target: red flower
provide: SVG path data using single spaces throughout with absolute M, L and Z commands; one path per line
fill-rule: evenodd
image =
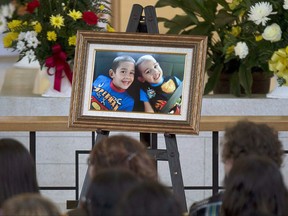
M 87 12 L 83 12 L 82 17 L 85 22 L 89 25 L 96 25 L 98 21 L 98 18 L 96 14 L 90 11 L 85 11 Z
M 26 12 L 27 11 L 32 14 L 36 8 L 38 8 L 40 6 L 40 2 L 38 0 L 34 0 L 30 2 L 27 4 Z

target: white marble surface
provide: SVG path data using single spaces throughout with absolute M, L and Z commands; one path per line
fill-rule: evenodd
M 227 115 L 236 116 L 246 115 L 250 116 L 257 115 L 285 116 L 288 115 L 288 99 L 284 99 L 266 98 L 265 95 L 257 95 L 250 98 L 239 98 L 229 95 L 209 95 L 203 97 L 201 116 L 211 116 L 216 115 L 223 116 Z M 0 92 L 0 115 L 3 116 L 52 116 L 69 116 L 70 98 L 57 98 L 34 96 L 21 97 L 17 96 L 1 96 Z

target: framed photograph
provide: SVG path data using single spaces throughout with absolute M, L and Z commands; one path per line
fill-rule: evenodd
M 207 38 L 204 36 L 170 35 L 139 33 L 116 33 L 85 31 L 79 31 L 77 35 L 77 43 L 75 53 L 72 89 L 69 119 L 69 127 L 84 128 L 93 130 L 126 131 L 157 133 L 188 134 L 198 134 L 204 84 L 204 78 L 207 43 Z

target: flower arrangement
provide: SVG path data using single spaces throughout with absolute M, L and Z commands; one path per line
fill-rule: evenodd
M 7 18 L 7 26 L 8 30 L 4 32 L 3 43 L 5 48 L 11 48 L 19 52 L 19 60 L 25 57 L 30 61 L 39 61 L 41 67 L 45 66 L 48 67 L 48 73 L 51 68 L 55 68 L 55 77 L 60 78 L 60 84 L 63 70 L 71 82 L 72 76 L 71 66 L 68 63 L 74 60 L 77 30 L 112 31 L 114 30 L 109 24 L 107 15 L 111 15 L 111 11 L 109 7 L 109 1 L 103 0 L 16 0 L 16 8 L 23 7 L 26 9 L 24 15 L 13 14 L 12 18 Z M 56 87 L 54 81 L 54 88 L 60 92 L 60 86 Z
M 272 76 L 272 70 L 280 77 L 279 82 L 284 85 L 288 80 L 284 77 L 283 72 L 275 71 L 278 53 L 280 48 L 282 55 L 288 42 L 288 0 L 233 0 L 229 1 L 209 0 L 158 0 L 155 7 L 171 6 L 175 8 L 180 8 L 184 11 L 184 15 L 177 15 L 172 19 L 162 18 L 158 19 L 169 29 L 167 33 L 204 35 L 208 36 L 208 48 L 206 69 L 209 77 L 205 87 L 204 93 L 206 94 L 212 91 L 218 82 L 221 73 L 230 74 L 230 92 L 240 97 L 242 87 L 245 91 L 245 95 L 251 95 L 252 75 L 255 71 L 263 71 L 265 76 Z M 281 67 L 286 67 L 286 75 L 288 62 L 286 57 L 286 61 Z

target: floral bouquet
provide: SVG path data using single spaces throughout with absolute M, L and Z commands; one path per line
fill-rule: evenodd
M 288 48 L 285 49 L 288 43 L 288 0 L 275 0 L 257 1 L 249 3 L 248 1 L 234 0 L 229 6 L 233 13 L 231 13 L 237 16 L 236 22 L 233 23 L 230 30 L 225 35 L 224 41 L 225 62 L 228 62 L 235 58 L 239 63 L 239 69 L 242 75 L 242 81 L 247 75 L 247 69 L 259 69 L 265 71 L 273 71 L 278 77 L 278 81 L 279 85 L 288 84 L 288 59 L 287 54 Z
M 61 79 L 65 73 L 71 83 L 72 77 L 72 72 L 70 63 L 73 63 L 75 53 L 76 37 L 77 30 L 110 31 L 114 30 L 109 24 L 108 15 L 112 15 L 109 6 L 109 1 L 103 0 L 16 0 L 16 11 L 18 6 L 26 9 L 23 15 L 14 14 L 11 18 L 7 18 L 7 24 L 8 30 L 4 32 L 3 43 L 5 48 L 11 48 L 19 52 L 19 60 L 25 57 L 30 61 L 39 61 L 41 68 L 46 65 L 48 74 L 51 75 L 52 71 L 55 76 L 54 89 L 60 92 L 61 88 Z
M 158 0 L 156 7 L 170 6 L 183 9 L 184 14 L 180 15 L 177 14 L 173 19 L 161 18 L 157 21 L 164 22 L 164 26 L 169 29 L 167 33 L 180 34 L 205 35 L 208 36 L 207 71 L 209 78 L 205 86 L 205 94 L 211 93 L 218 84 L 221 75 L 227 75 L 230 81 L 229 85 L 230 93 L 240 96 L 242 87 L 247 95 L 251 95 L 253 76 L 256 72 L 261 71 L 261 76 L 267 77 L 271 77 L 276 68 L 275 64 L 278 62 L 278 68 L 280 68 L 279 62 L 284 61 L 283 53 L 288 42 L 288 0 L 186 0 Z M 279 81 L 284 84 L 287 80 L 284 76 L 284 70 L 274 72 L 280 77 Z M 286 62 L 281 65 L 282 69 L 285 64 L 287 72 L 287 48 L 286 51 Z

